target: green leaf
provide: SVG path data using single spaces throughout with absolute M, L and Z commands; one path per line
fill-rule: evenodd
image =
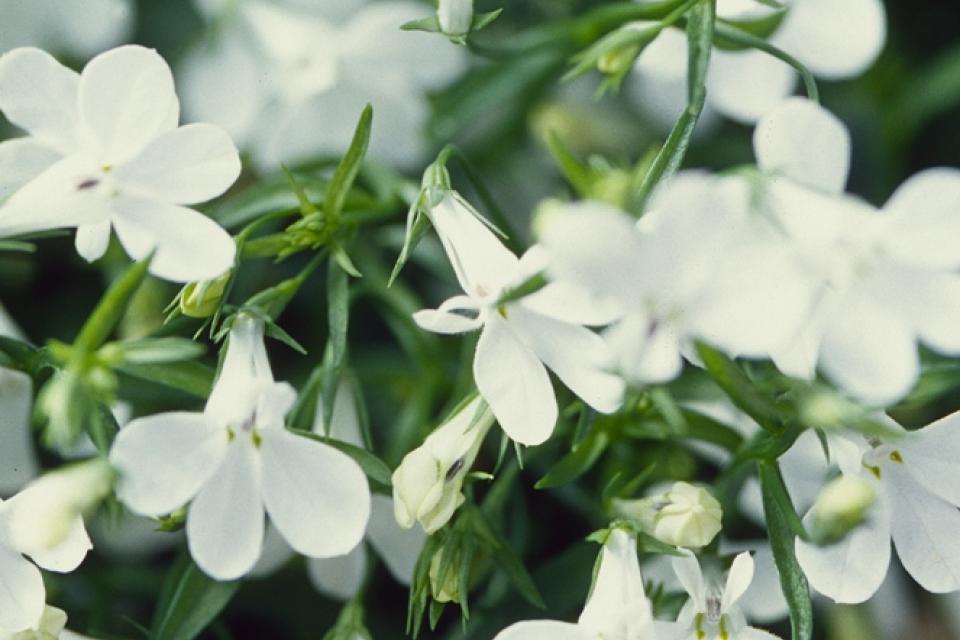
M 400 26 L 400 29 L 406 31 L 420 31 L 434 33 L 443 33 L 436 15 L 435 15 L 424 18 L 410 21 L 405 23 Z
M 503 13 L 503 8 L 499 8 L 489 12 L 476 14 L 473 19 L 471 27 L 471 32 L 482 30 L 498 18 Z
M 168 575 L 163 588 L 149 636 L 150 640 L 191 640 L 199 635 L 220 613 L 232 599 L 240 585 L 240 581 L 218 582 L 205 575 L 192 561 L 187 554 L 183 554 L 178 562 Z
M 491 526 L 480 509 L 473 507 L 469 510 L 471 514 L 471 523 L 476 533 L 490 550 L 499 566 L 504 570 L 514 586 L 525 599 L 532 605 L 541 609 L 547 609 L 543 599 L 533 580 L 520 560 L 500 534 Z
M 776 462 L 771 460 L 758 463 L 765 517 L 769 538 L 784 595 L 789 607 L 793 640 L 810 640 L 813 632 L 813 613 L 809 586 L 795 555 L 795 534 L 790 523 L 799 519 L 786 491 Z
M 548 473 L 535 484 L 535 489 L 545 489 L 554 488 L 568 483 L 578 478 L 591 469 L 611 442 L 609 436 L 603 429 L 594 429 L 588 436 L 552 467 Z
M 116 367 L 117 371 L 136 378 L 178 390 L 199 398 L 206 399 L 211 391 L 215 374 L 214 369 L 207 365 L 194 361 L 146 364 L 122 363 Z
M 429 219 L 422 212 L 422 206 L 419 198 L 411 204 L 407 217 L 404 241 L 401 251 L 389 277 L 387 285 L 392 286 L 394 282 L 409 259 L 413 251 L 431 227 Z
M 341 245 L 331 240 L 330 246 L 331 256 L 344 271 L 351 276 L 357 278 L 362 278 L 362 275 Z
M 287 180 L 289 186 L 295 195 L 299 204 L 301 214 L 306 217 L 320 212 L 310 199 L 305 190 L 299 183 L 294 176 L 284 164 L 280 166 Z
M 108 338 L 126 311 L 132 298 L 147 275 L 152 258 L 152 254 L 145 259 L 130 266 L 110 287 L 81 329 L 74 343 L 77 352 L 81 357 L 99 348 Z
M 369 103 L 363 110 L 350 145 L 336 170 L 327 190 L 324 205 L 324 212 L 329 223 L 334 226 L 338 224 L 344 203 L 360 169 L 364 157 L 368 148 L 372 124 L 373 111 Z
M 736 363 L 719 351 L 700 342 L 697 346 L 697 352 L 711 377 L 740 409 L 746 413 L 763 428 L 772 433 L 780 433 L 783 429 L 783 424 L 774 401 L 760 392 Z
M 548 149 L 557 165 L 578 196 L 587 197 L 591 191 L 592 180 L 589 168 L 578 160 L 564 143 L 557 131 L 551 129 L 547 132 L 546 139 Z
M 0 240 L 0 251 L 10 251 L 28 253 L 35 253 L 37 248 L 33 243 L 15 240 Z
M 370 451 L 344 442 L 308 431 L 297 429 L 289 429 L 295 434 L 321 442 L 337 449 L 353 458 L 371 480 L 387 487 L 391 486 L 392 473 L 388 465 Z

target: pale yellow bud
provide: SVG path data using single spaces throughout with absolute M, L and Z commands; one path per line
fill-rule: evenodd
M 722 510 L 719 503 L 706 488 L 676 481 L 668 492 L 641 499 L 628 501 L 618 500 L 614 502 L 614 508 L 621 515 L 635 521 L 642 530 L 666 544 L 679 547 L 700 548 L 710 543 L 721 530 Z
M 431 587 L 431 592 L 433 599 L 440 603 L 453 602 L 459 602 L 460 594 L 460 558 L 455 554 L 442 581 L 440 573 L 444 551 L 439 551 L 432 557 L 429 570 L 429 576 Z

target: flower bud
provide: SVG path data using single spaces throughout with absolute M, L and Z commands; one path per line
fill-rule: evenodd
M 476 457 L 483 439 L 493 423 L 493 415 L 486 403 L 479 396 L 469 402 L 430 435 L 420 447 L 407 454 L 392 476 L 396 520 L 402 528 L 409 528 L 419 521 L 425 532 L 431 534 L 441 528 L 465 500 L 461 490 L 464 479 Z
M 22 553 L 31 554 L 44 552 L 56 547 L 65 541 L 82 514 L 96 507 L 110 492 L 114 473 L 105 459 L 95 458 L 85 462 L 69 465 L 58 470 L 44 475 L 30 483 L 4 505 L 7 532 L 11 545 Z
M 45 606 L 44 610 L 36 626 L 30 629 L 25 630 L 9 635 L 1 636 L 8 640 L 57 640 L 63 631 L 67 621 L 67 616 L 65 612 L 55 607 Z
M 444 575 L 440 575 L 444 557 L 449 551 L 436 552 L 431 559 L 429 570 L 429 576 L 431 588 L 431 594 L 434 600 L 440 603 L 455 602 L 460 602 L 460 553 L 455 549 L 451 560 Z
M 662 31 L 662 27 L 659 22 L 637 21 L 625 25 L 607 36 L 601 41 L 596 62 L 597 70 L 605 75 L 621 78 L 630 72 L 637 58 L 643 51 Z
M 473 0 L 439 0 L 437 14 L 440 27 L 443 33 L 449 36 L 465 36 L 471 29 L 474 13 Z
M 813 506 L 813 519 L 810 533 L 814 540 L 821 544 L 829 544 L 837 541 L 862 522 L 876 499 L 876 490 L 868 480 L 857 476 L 842 475 L 828 483 L 821 491 Z
M 229 271 L 216 279 L 204 281 L 188 283 L 181 292 L 179 299 L 180 311 L 186 316 L 196 318 L 206 318 L 212 316 L 216 311 L 223 297 L 226 287 L 233 273 Z
M 705 488 L 682 482 L 675 482 L 669 491 L 658 495 L 632 501 L 614 500 L 614 508 L 619 514 L 635 521 L 642 530 L 663 542 L 672 546 L 698 548 L 708 545 L 721 530 L 722 512 L 720 504 Z

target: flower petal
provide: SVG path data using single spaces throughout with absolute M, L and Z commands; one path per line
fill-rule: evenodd
M 75 246 L 79 255 L 89 262 L 94 262 L 103 256 L 108 247 L 111 235 L 111 225 L 109 219 L 100 222 L 85 224 L 78 227 L 75 236 Z
M 35 626 L 43 613 L 45 605 L 45 591 L 40 571 L 18 553 L 0 543 L 0 628 L 7 632 L 13 632 L 25 630 Z
M 893 512 L 892 537 L 900 559 L 907 571 L 925 590 L 935 593 L 947 593 L 960 589 L 960 538 L 955 533 L 960 530 L 960 509 L 931 493 L 911 477 L 909 471 L 902 465 L 892 463 L 884 466 L 882 470 L 886 477 L 885 485 L 889 493 Z
M 345 555 L 326 558 L 310 558 L 307 562 L 308 577 L 317 590 L 328 596 L 341 601 L 348 601 L 358 593 L 366 576 L 367 566 L 367 551 L 365 546 L 362 542 Z
M 239 314 L 234 321 L 229 334 L 225 353 L 218 377 L 207 401 L 204 412 L 224 426 L 245 422 L 255 412 L 264 384 L 272 383 L 273 377 L 264 341 L 264 322 L 247 314 Z
M 136 5 L 128 0 L 89 0 L 78 3 L 74 2 L 64 3 L 57 0 L 32 0 L 31 4 L 46 4 L 56 24 L 50 25 L 56 32 L 57 41 L 62 43 L 64 50 L 82 59 L 86 59 L 108 48 L 121 43 L 130 36 L 134 22 Z
M 545 368 L 530 348 L 525 345 L 514 333 L 507 322 L 495 313 L 487 322 L 478 341 L 473 368 L 475 381 L 482 396 L 489 404 L 500 425 L 510 438 L 521 444 L 534 445 L 544 442 L 553 431 L 558 415 L 558 410 L 553 388 Z
M 515 623 L 495 636 L 494 640 L 595 640 L 596 635 L 578 625 L 564 622 L 548 620 L 536 620 Z
M 956 481 L 960 474 L 960 413 L 953 413 L 923 428 L 909 433 L 897 448 L 909 473 L 930 492 L 955 505 L 960 506 L 960 487 Z
M 734 52 L 714 49 L 707 79 L 707 97 L 719 112 L 739 122 L 752 124 L 769 112 L 793 92 L 797 77 L 795 71 L 784 62 L 764 52 L 757 50 L 747 50 Z
M 184 282 L 214 279 L 232 267 L 236 250 L 233 238 L 213 220 L 194 210 L 178 206 L 130 196 L 119 196 L 117 200 L 113 224 L 121 243 L 133 259 L 142 259 L 156 248 L 156 253 L 150 266 L 150 272 L 158 277 L 175 282 Z
M 804 0 L 791 3 L 781 27 L 773 36 L 772 42 L 794 56 L 817 76 L 829 79 L 839 79 L 857 76 L 871 66 L 881 51 L 886 38 L 886 16 L 882 0 L 847 0 L 840 2 L 829 0 Z
M 622 316 L 621 306 L 611 300 L 598 298 L 590 291 L 566 281 L 554 281 L 523 299 L 524 306 L 538 313 L 566 322 L 589 326 L 600 326 L 609 324 Z
M 877 591 L 886 576 L 890 560 L 891 513 L 885 497 L 880 496 L 871 509 L 866 521 L 846 535 L 842 540 L 827 546 L 819 546 L 797 539 L 795 547 L 798 561 L 811 585 L 819 592 L 839 603 L 852 604 L 866 601 Z M 813 521 L 813 513 L 811 509 L 804 518 L 805 525 Z
M 727 612 L 736 604 L 749 587 L 753 579 L 754 573 L 754 562 L 750 552 L 743 552 L 736 556 L 728 572 L 725 586 L 721 601 L 721 611 Z
M 63 156 L 49 146 L 42 144 L 31 138 L 19 138 L 0 142 L 0 200 L 7 198 L 16 190 L 43 172 L 58 161 Z
M 240 174 L 241 164 L 238 151 L 227 132 L 219 127 L 208 124 L 190 124 L 162 134 L 150 142 L 132 159 L 116 168 L 116 176 L 125 189 L 151 199 L 178 204 L 191 204 L 204 202 L 220 195 L 232 185 Z
M 67 536 L 59 545 L 41 552 L 34 552 L 29 555 L 40 567 L 46 570 L 64 573 L 72 572 L 82 563 L 88 552 L 93 546 L 85 528 L 82 517 L 77 516 L 74 521 Z
M 302 554 L 313 557 L 328 557 L 346 554 L 361 541 L 370 513 L 370 493 L 366 478 L 358 465 L 347 455 L 327 445 L 295 435 L 282 429 L 262 431 L 261 453 L 263 457 L 263 499 L 270 518 L 292 547 Z
M 844 124 L 834 115 L 819 105 L 805 98 L 790 98 L 761 120 L 755 129 L 753 139 L 755 153 L 759 167 L 764 171 L 780 173 L 806 186 L 832 193 L 843 192 L 849 170 L 851 143 L 849 133 Z
M 79 79 L 78 74 L 57 62 L 51 55 L 39 49 L 29 47 L 15 49 L 0 57 L 0 108 L 10 122 L 25 130 L 40 142 L 63 154 L 73 153 L 77 146 L 77 131 L 78 121 L 77 102 Z
M 366 534 L 368 540 L 384 562 L 393 577 L 402 584 L 410 585 L 415 566 L 427 537 L 419 526 L 405 529 L 399 526 L 394 515 L 394 502 L 390 497 L 373 493 L 371 503 L 371 513 Z
M 677 328 L 667 324 L 655 323 L 642 313 L 632 313 L 606 330 L 604 336 L 612 352 L 617 354 L 620 370 L 626 378 L 636 383 L 653 383 L 666 382 L 675 378 L 682 371 L 683 361 Z
M 924 268 L 955 269 L 960 266 L 960 170 L 952 168 L 934 168 L 917 173 L 903 183 L 885 204 L 884 209 L 890 227 L 885 246 L 899 259 L 913 266 Z
M 789 608 L 783 595 L 778 573 L 770 546 L 766 541 L 758 541 L 753 545 L 755 549 L 753 556 L 755 567 L 753 580 L 738 604 L 749 620 L 764 623 L 779 621 L 788 616 Z
M 13 494 L 36 475 L 39 471 L 30 428 L 30 415 L 32 403 L 32 379 L 25 373 L 0 366 L 0 496 Z
M 925 345 L 942 354 L 953 356 L 960 355 L 960 275 L 943 271 L 934 272 L 926 269 L 899 269 L 884 276 L 881 288 L 885 299 L 895 306 L 899 314 L 906 318 L 916 330 L 919 338 Z
M 706 610 L 706 586 L 700 565 L 695 555 L 688 550 L 683 549 L 681 556 L 672 557 L 671 563 L 677 577 L 684 589 L 688 593 L 693 604 L 694 610 L 701 612 Z
M 224 581 L 240 578 L 254 567 L 261 554 L 264 532 L 264 510 L 261 489 L 261 471 L 258 453 L 251 440 L 239 434 L 231 443 L 222 461 L 191 503 L 187 516 L 186 531 L 190 553 L 199 567 L 214 579 Z
M 636 550 L 637 544 L 635 537 L 620 529 L 614 529 L 602 549 L 599 569 L 591 592 L 578 622 L 581 627 L 591 631 L 600 637 L 622 637 L 626 638 L 641 637 L 638 631 L 646 627 L 652 619 L 651 606 L 645 594 L 644 585 Z
M 748 626 L 737 633 L 731 640 L 781 640 L 780 637 L 764 630 Z
M 128 45 L 112 49 L 93 58 L 82 71 L 79 84 L 79 112 L 84 145 L 96 149 L 100 161 L 107 165 L 116 165 L 130 159 L 161 134 L 173 130 L 177 125 L 179 117 L 179 104 L 175 93 L 173 77 L 168 65 L 156 51 L 136 45 Z
M 480 312 L 479 303 L 469 296 L 457 295 L 443 302 L 436 310 L 428 309 L 421 310 L 413 314 L 414 321 L 423 329 L 431 332 L 445 334 L 457 334 L 472 331 L 481 327 L 483 323 L 479 316 Z
M 118 433 L 110 452 L 110 463 L 121 473 L 116 495 L 134 512 L 148 516 L 159 516 L 171 513 L 189 501 L 217 468 L 227 450 L 227 433 L 202 414 L 181 412 L 160 414 L 133 420 Z

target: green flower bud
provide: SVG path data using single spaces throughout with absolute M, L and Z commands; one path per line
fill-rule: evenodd
M 219 306 L 224 294 L 227 285 L 232 275 L 232 270 L 213 280 L 188 283 L 181 292 L 179 300 L 180 311 L 186 316 L 196 318 L 206 318 L 212 316 Z

